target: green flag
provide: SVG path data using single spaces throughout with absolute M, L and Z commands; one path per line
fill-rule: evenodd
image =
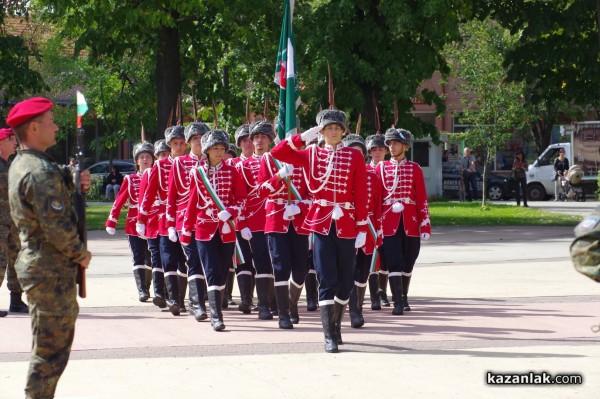
M 294 0 L 284 0 L 284 11 L 279 48 L 276 65 L 274 82 L 279 85 L 280 89 L 279 104 L 279 110 L 277 124 L 277 133 L 280 140 L 293 135 L 297 133 L 296 118 L 296 111 L 299 101 L 299 90 L 296 72 L 295 57 L 295 41 L 293 33 L 292 24 L 294 8 Z

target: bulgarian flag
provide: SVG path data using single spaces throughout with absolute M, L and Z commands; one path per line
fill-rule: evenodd
M 295 0 L 284 0 L 284 12 L 279 47 L 276 64 L 274 82 L 280 86 L 279 109 L 277 127 L 278 138 L 281 140 L 297 133 L 296 118 L 296 109 L 299 103 L 299 92 L 295 62 L 295 41 L 293 33 L 292 24 Z
M 80 91 L 76 91 L 77 109 L 77 128 L 82 128 L 82 118 L 84 114 L 88 111 L 88 106 L 85 99 L 83 95 Z

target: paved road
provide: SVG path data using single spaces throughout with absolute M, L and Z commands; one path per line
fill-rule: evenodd
M 90 233 L 90 246 L 95 256 L 89 272 L 88 298 L 80 301 L 81 311 L 71 360 L 59 384 L 57 398 L 176 398 L 197 395 L 254 398 L 356 398 L 388 396 L 459 398 L 471 397 L 510 398 L 597 398 L 600 387 L 600 334 L 591 330 L 600 324 L 600 285 L 577 274 L 569 263 L 568 252 L 572 227 L 504 227 L 500 228 L 434 228 L 432 238 L 423 245 L 411 288 L 413 311 L 403 316 L 391 316 L 391 310 L 365 311 L 366 325 L 360 329 L 343 328 L 345 344 L 339 354 L 324 354 L 318 313 L 301 311 L 301 322 L 293 331 L 278 330 L 276 321 L 259 321 L 255 314 L 247 316 L 233 310 L 225 310 L 226 333 L 213 333 L 208 322 L 197 323 L 189 316 L 174 317 L 147 304 L 137 303 L 127 244 L 123 236 L 109 237 L 100 232 Z M 29 318 L 12 314 L 0 322 L 0 398 L 21 398 L 30 344 Z M 553 374 L 582 374 L 584 384 L 506 387 L 486 385 L 486 372 L 503 373 L 547 372 Z M 594 208 L 594 203 L 574 203 L 582 214 Z M 8 293 L 0 289 L 1 306 L 6 308 Z

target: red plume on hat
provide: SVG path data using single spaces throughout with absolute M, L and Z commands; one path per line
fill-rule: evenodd
M 48 99 L 41 97 L 35 97 L 18 103 L 9 111 L 6 122 L 12 128 L 19 126 L 33 118 L 42 114 L 51 109 L 54 104 Z

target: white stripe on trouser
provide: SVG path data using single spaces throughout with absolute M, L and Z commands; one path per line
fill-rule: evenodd
M 179 276 L 183 277 L 187 277 L 187 273 L 182 272 L 178 270 L 177 269 L 177 273 L 175 273 Z
M 412 271 L 411 273 L 404 272 L 401 272 L 401 275 L 404 276 L 410 276 L 412 275 Z
M 332 299 L 330 300 L 320 300 L 319 303 L 320 306 L 333 305 L 335 302 L 336 301 Z
M 290 283 L 297 287 L 297 288 L 302 289 L 303 285 L 304 284 L 298 284 L 292 279 L 290 279 Z
M 233 268 L 229 268 L 229 272 L 235 272 L 235 268 L 231 267 Z
M 334 297 L 334 301 L 342 305 L 346 305 L 349 301 L 349 299 L 345 300 L 342 300 L 337 297 Z
M 389 274 L 389 272 L 384 270 L 379 270 L 379 273 L 382 274 Z
M 133 270 L 140 269 L 145 269 L 145 265 L 135 265 L 134 267 L 133 265 Z
M 237 272 L 238 277 L 240 275 L 248 275 L 252 276 L 252 272 L 250 271 L 244 270 L 246 271 L 240 271 L 238 274 Z
M 256 279 L 261 278 L 269 278 L 274 279 L 274 275 L 272 274 L 256 274 L 255 277 Z
M 152 268 L 152 272 L 155 273 L 163 273 L 164 275 L 164 270 L 161 268 Z
M 177 276 L 178 274 L 178 272 L 174 271 L 170 271 L 172 272 L 166 272 L 164 273 L 165 277 L 168 276 Z
M 308 274 L 316 274 L 316 270 L 312 269 L 309 269 Z
M 152 270 L 152 266 L 150 265 L 145 265 L 145 267 L 144 268 L 148 270 Z
M 275 283 L 274 281 L 274 286 L 288 286 L 289 284 L 289 282 L 287 281 L 276 281 Z
M 388 277 L 395 277 L 402 276 L 402 272 L 390 272 Z
M 220 291 L 224 289 L 226 285 L 220 286 L 212 285 L 214 286 L 209 286 L 207 289 L 207 291 Z
M 205 276 L 200 274 L 195 274 L 191 276 L 188 276 L 188 281 L 191 281 L 196 279 L 200 279 L 205 280 Z
M 355 282 L 355 286 L 360 287 L 365 287 L 369 284 L 367 283 L 362 283 L 355 281 L 354 284 Z

